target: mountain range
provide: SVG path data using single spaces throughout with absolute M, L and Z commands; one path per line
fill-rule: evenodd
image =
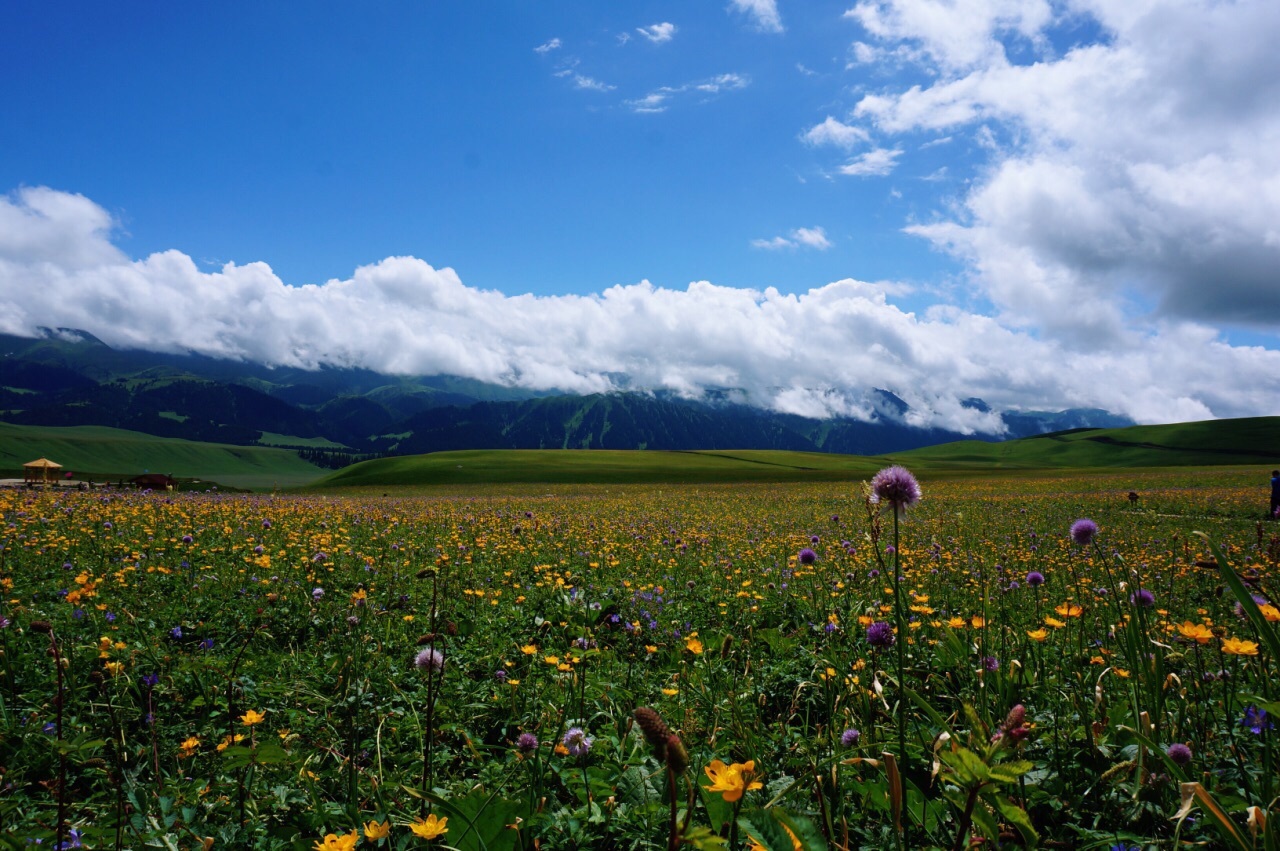
M 976 437 L 940 428 L 919 428 L 908 424 L 909 405 L 888 389 L 872 388 L 866 394 L 873 415 L 870 421 L 847 418 L 814 419 L 764 410 L 716 398 L 699 402 L 664 393 L 624 392 L 583 396 L 536 392 L 449 376 L 389 376 L 362 369 L 303 370 L 179 353 L 163 353 L 112 348 L 86 332 L 70 329 L 43 329 L 39 338 L 0 335 L 0 421 L 41 426 L 102 425 L 162 436 L 231 444 L 292 446 L 317 463 L 338 467 L 357 458 L 462 449 L 774 449 L 875 455 Z M 1129 418 L 1094 409 L 1072 409 L 1058 412 L 1000 412 L 1008 439 L 1079 428 L 1132 426 Z M 970 399 L 965 405 L 989 412 L 981 399 Z

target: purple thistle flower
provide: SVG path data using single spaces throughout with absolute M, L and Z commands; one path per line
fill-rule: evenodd
M 1154 594 L 1150 591 L 1146 589 L 1140 589 L 1131 595 L 1131 603 L 1136 606 L 1143 608 L 1152 608 L 1154 605 Z
M 323 597 L 325 593 L 324 589 L 320 587 L 313 588 L 312 595 L 313 601 L 319 601 Z
M 876 474 L 871 481 L 872 501 L 876 503 L 887 503 L 898 513 L 918 503 L 922 495 L 920 486 L 914 476 L 902 466 L 895 465 L 883 469 Z
M 804 548 L 799 551 L 798 560 L 801 564 L 807 565 L 811 565 L 815 563 L 817 559 L 817 554 L 812 548 Z
M 426 648 L 417 654 L 414 664 L 418 669 L 436 673 L 443 671 L 445 662 L 443 654 L 439 651 L 433 648 Z
M 850 728 L 843 731 L 840 738 L 841 744 L 845 747 L 853 747 L 859 740 L 861 735 L 859 730 L 854 728 Z
M 588 736 L 581 728 L 572 727 L 563 736 L 562 743 L 570 755 L 576 757 L 583 756 L 588 753 L 594 741 L 593 737 Z
M 1086 518 L 1081 518 L 1074 522 L 1070 529 L 1070 535 L 1072 539 L 1077 545 L 1086 546 L 1092 542 L 1098 533 L 1099 529 L 1096 523 L 1090 519 Z
M 866 632 L 866 640 L 874 647 L 891 647 L 895 642 L 896 638 L 891 625 L 883 621 L 879 621 L 868 626 Z
M 1169 746 L 1166 751 L 1169 758 L 1177 765 L 1182 766 L 1189 764 L 1192 759 L 1192 753 L 1190 749 L 1186 744 L 1180 743 L 1174 743 Z
M 533 734 L 529 732 L 524 732 L 519 735 L 516 741 L 516 746 L 517 750 L 526 755 L 538 749 L 539 743 L 537 737 Z
M 1026 578 L 1027 584 L 1032 587 L 1038 587 L 1044 584 L 1045 578 L 1043 574 L 1038 571 L 1030 571 Z

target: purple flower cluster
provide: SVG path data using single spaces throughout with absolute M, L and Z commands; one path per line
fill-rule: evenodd
M 562 744 L 571 756 L 577 757 L 587 755 L 595 739 L 589 736 L 580 727 L 572 727 L 563 735 Z
M 426 648 L 417 654 L 414 664 L 418 669 L 436 673 L 443 671 L 445 662 L 443 654 L 439 651 L 433 648 Z
M 1092 542 L 1098 533 L 1099 528 L 1095 522 L 1087 518 L 1081 518 L 1074 522 L 1070 529 L 1070 535 L 1072 539 L 1077 545 L 1086 546 Z
M 1038 587 L 1044 584 L 1045 578 L 1043 574 L 1038 571 L 1030 571 L 1026 578 L 1027 584 L 1032 587 Z
M 886 503 L 897 511 L 901 511 L 916 504 L 922 496 L 921 488 L 913 475 L 902 466 L 896 465 L 881 469 L 871 480 L 872 500 L 877 503 Z
M 896 637 L 890 624 L 883 621 L 878 621 L 868 626 L 866 632 L 866 640 L 874 647 L 890 647 L 895 643 Z
M 845 747 L 851 747 L 857 744 L 861 736 L 860 731 L 854 728 L 850 728 L 843 731 L 840 738 L 841 744 Z
M 798 555 L 798 561 L 804 565 L 813 565 L 817 560 L 817 554 L 812 548 L 805 548 L 801 549 Z

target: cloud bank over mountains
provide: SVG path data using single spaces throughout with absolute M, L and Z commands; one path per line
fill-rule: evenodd
M 0 201 L 0 332 L 32 335 L 40 325 L 86 329 L 112 346 L 190 352 L 293 367 L 354 366 L 401 374 L 451 374 L 522 387 L 589 393 L 614 389 L 665 389 L 696 398 L 706 389 L 735 388 L 753 405 L 810 416 L 839 415 L 870 418 L 866 390 L 887 387 L 912 405 L 912 423 L 986 434 L 1000 429 L 996 417 L 961 404 L 975 395 L 998 408 L 1101 407 L 1145 421 L 1173 421 L 1268 412 L 1280 390 L 1280 352 L 1254 347 L 1230 347 L 1207 326 L 1167 321 L 1145 330 L 1123 330 L 1103 346 L 1079 347 L 1002 324 L 996 319 L 941 304 L 918 316 L 889 302 L 895 286 L 844 279 L 796 296 L 695 282 L 683 290 L 659 288 L 647 282 L 614 286 L 590 296 L 515 296 L 468 287 L 455 272 L 411 257 L 391 257 L 358 269 L 349 279 L 289 287 L 264 263 L 232 264 L 208 273 L 178 249 L 130 259 L 112 243 L 112 217 L 85 197 L 45 188 L 25 188 Z

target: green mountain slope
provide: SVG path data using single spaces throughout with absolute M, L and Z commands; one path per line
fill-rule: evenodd
M 996 443 L 962 441 L 898 453 L 893 456 L 907 463 L 936 468 L 1043 468 L 1253 465 L 1280 466 L 1280 417 L 1259 417 L 1109 429 L 1082 429 Z
M 117 479 L 141 474 L 145 470 L 181 477 L 212 480 L 230 486 L 248 488 L 292 487 L 308 483 L 323 475 L 325 471 L 300 459 L 297 454 L 289 450 L 206 443 L 159 437 L 112 428 L 89 426 L 63 428 L 14 425 L 0 422 L 0 472 L 7 476 L 21 478 L 23 464 L 40 457 L 50 458 L 78 476 Z

